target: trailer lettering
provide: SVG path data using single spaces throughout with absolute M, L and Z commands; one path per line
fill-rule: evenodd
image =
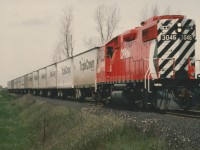
M 87 58 L 86 60 L 78 62 L 80 63 L 80 71 L 90 70 L 93 71 L 95 67 L 94 64 L 94 60 L 89 61 Z
M 32 77 L 29 77 L 29 81 L 32 81 Z
M 56 76 L 56 71 L 52 70 L 50 70 L 49 73 L 50 73 L 50 77 Z
M 38 80 L 38 76 L 34 76 L 34 80 Z
M 71 72 L 71 67 L 65 66 L 63 66 L 62 69 L 62 73 L 63 75 L 68 74 L 72 73 Z
M 45 79 L 46 78 L 46 74 L 42 74 L 41 77 L 41 79 Z

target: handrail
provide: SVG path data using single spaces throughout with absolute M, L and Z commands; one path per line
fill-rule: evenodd
M 145 74 L 144 79 L 144 85 L 146 90 L 147 88 L 148 93 L 152 93 L 152 91 L 150 89 L 150 75 L 151 75 L 150 71 L 150 67 L 148 65 L 148 68 Z M 147 59 L 149 58 L 147 58 L 142 58 L 147 61 L 152 60 L 156 60 L 160 58 Z M 148 81 L 148 86 L 147 84 Z

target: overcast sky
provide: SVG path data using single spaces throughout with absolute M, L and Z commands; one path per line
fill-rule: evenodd
M 195 20 L 197 25 L 197 40 L 200 33 L 198 28 L 200 24 L 199 10 L 200 0 L 0 0 L 0 85 L 6 86 L 8 81 L 43 67 L 51 63 L 53 52 L 59 39 L 60 34 L 60 30 L 59 28 L 61 19 L 63 14 L 63 10 L 73 6 L 74 20 L 73 24 L 75 40 L 75 54 L 86 50 L 84 39 L 87 38 L 96 36 L 94 17 L 94 11 L 97 6 L 101 4 L 116 5 L 120 8 L 120 22 L 116 34 L 117 34 L 140 25 L 141 14 L 146 4 L 150 9 L 152 4 L 157 3 L 160 13 L 163 14 L 163 13 L 169 5 L 171 14 L 179 14 L 184 15 Z M 199 40 L 196 45 L 196 49 L 200 49 Z

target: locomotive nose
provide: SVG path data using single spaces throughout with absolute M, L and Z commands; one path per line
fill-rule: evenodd
M 194 45 L 196 36 L 195 25 L 194 21 L 190 19 L 176 19 L 172 20 L 164 19 L 165 20 L 161 20 L 158 26 L 158 39 L 157 37 L 158 45 L 158 53 L 157 57 L 159 58 L 158 67 L 160 78 L 169 78 L 184 79 L 193 78 L 195 65 L 194 64 L 192 68 L 190 64 L 190 59 L 194 57 L 195 55 L 195 49 Z

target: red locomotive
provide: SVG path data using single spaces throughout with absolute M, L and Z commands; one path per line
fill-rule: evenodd
M 195 64 L 199 63 L 195 56 L 196 28 L 194 21 L 190 19 L 186 19 L 184 16 L 178 15 L 168 15 L 166 16 L 156 16 L 149 19 L 141 24 L 142 26 L 130 30 L 114 38 L 103 47 L 100 49 L 100 53 L 98 54 L 97 73 L 97 94 L 99 99 L 105 98 L 118 99 L 118 98 L 127 99 L 131 102 L 137 103 L 141 106 L 147 106 L 150 104 L 161 109 L 179 107 L 183 107 L 185 108 L 195 102 L 198 96 L 199 82 L 199 68 L 195 70 Z

